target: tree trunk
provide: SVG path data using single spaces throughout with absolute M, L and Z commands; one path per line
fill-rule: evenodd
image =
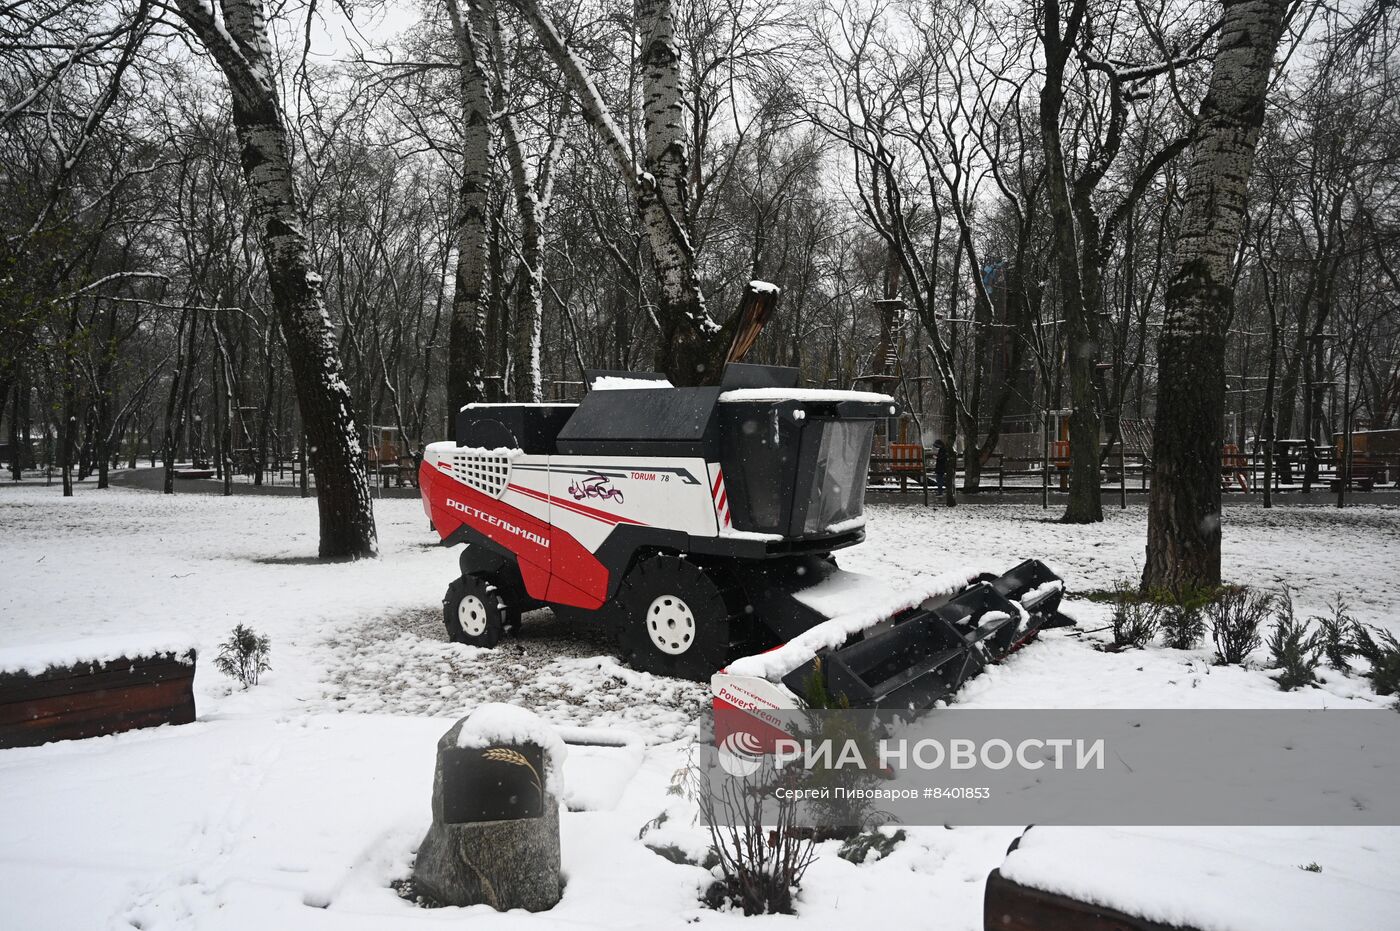
M 267 268 L 269 286 L 283 335 L 309 446 L 309 457 L 316 474 L 320 532 L 319 555 L 323 558 L 375 556 L 377 540 L 364 459 L 348 386 L 343 380 L 334 331 L 324 303 L 322 277 L 314 269 L 293 179 L 290 145 L 277 93 L 261 0 L 222 0 L 223 20 L 221 29 L 211 9 L 199 0 L 179 0 L 179 12 L 222 68 L 231 88 L 233 119 L 239 141 L 241 161 Z
M 77 417 L 67 413 L 63 420 L 62 432 L 59 441 L 60 454 L 62 458 L 61 465 L 62 493 L 63 497 L 71 497 L 74 493 L 72 469 L 76 434 L 78 429 L 78 422 Z M 65 411 L 71 411 L 71 390 L 65 390 Z
M 0 423 L 6 423 L 5 413 L 10 404 L 12 390 L 17 391 L 17 379 L 11 378 L 10 370 L 0 363 Z M 11 460 L 17 458 L 19 454 L 19 446 L 11 444 Z M 15 417 L 18 417 L 18 401 L 16 393 L 15 406 Z M 14 418 L 10 419 L 12 436 Z
M 719 329 L 708 315 L 699 282 L 690 230 L 689 202 L 689 148 L 686 130 L 680 57 L 675 35 L 671 0 L 635 0 L 636 25 L 640 36 L 646 169 L 639 186 L 639 204 L 660 287 L 659 315 L 663 326 L 655 365 L 677 384 L 693 385 L 717 382 L 720 359 L 716 357 Z
M 13 413 L 10 422 L 10 440 L 14 451 L 10 465 L 12 480 L 18 482 L 22 480 L 24 467 L 32 464 L 28 462 L 30 452 L 29 421 L 29 392 L 25 377 L 25 372 L 21 367 L 15 376 Z
M 217 355 L 214 390 L 215 430 L 217 445 L 216 462 L 225 497 L 232 495 L 234 460 L 232 449 L 234 441 L 233 425 L 238 410 L 237 385 L 233 364 L 218 319 L 216 315 L 210 322 Z
M 1103 520 L 1099 478 L 1099 418 L 1093 380 L 1098 355 L 1096 307 L 1085 300 L 1090 288 L 1081 273 L 1081 253 L 1071 189 L 1060 133 L 1064 98 L 1065 68 L 1086 11 L 1084 0 L 1071 3 L 1069 19 L 1061 25 L 1060 0 L 1044 0 L 1042 40 L 1045 52 L 1045 77 L 1039 100 L 1038 114 L 1045 155 L 1048 199 L 1053 229 L 1051 243 L 1066 327 L 1066 365 L 1068 369 L 1071 407 L 1069 424 L 1070 470 L 1069 502 L 1062 520 L 1067 523 L 1091 523 Z
M 1264 480 L 1262 504 L 1264 508 L 1273 508 L 1272 494 L 1274 479 L 1276 433 L 1277 429 L 1275 396 L 1281 331 L 1272 293 L 1267 296 L 1270 331 L 1268 364 L 1265 390 L 1263 424 L 1264 456 Z
M 98 473 L 98 489 L 109 488 L 109 465 L 112 458 L 112 447 L 117 442 L 112 405 L 112 397 L 115 379 L 113 372 L 118 346 L 116 338 L 116 311 L 109 301 L 104 317 L 103 353 L 101 361 L 97 367 L 96 390 L 97 395 L 94 407 L 93 454 Z
M 720 327 L 709 317 L 696 266 L 688 204 L 689 163 L 680 62 L 675 39 L 671 0 L 637 0 L 635 10 L 641 50 L 645 158 L 640 165 L 582 62 L 565 44 L 551 19 L 536 0 L 510 0 L 531 25 L 547 54 L 561 71 L 578 102 L 583 117 L 598 134 L 634 196 L 659 290 L 656 315 L 660 328 L 655 366 L 677 385 L 716 383 L 725 349 Z
M 957 456 L 956 445 L 958 430 L 958 406 L 955 399 L 945 393 L 944 410 L 946 463 L 944 469 L 944 505 L 951 507 L 957 505 L 956 486 Z
M 457 0 L 445 0 L 458 50 L 462 160 L 455 235 L 458 250 L 452 311 L 449 324 L 447 390 L 449 435 L 455 435 L 456 412 L 464 405 L 485 400 L 485 300 L 490 187 L 491 99 L 485 69 L 485 48 L 482 40 L 481 17 L 475 6 L 463 17 Z
M 174 494 L 174 475 L 176 451 L 177 423 L 181 393 L 180 389 L 186 367 L 185 338 L 185 329 L 187 325 L 192 327 L 191 311 L 185 310 L 181 314 L 177 327 L 176 336 L 177 358 L 171 374 L 171 382 L 165 407 L 162 443 L 163 478 L 162 491 L 166 494 Z
M 510 172 L 513 192 L 521 227 L 521 265 L 518 290 L 515 295 L 515 315 L 512 345 L 514 398 L 519 401 L 537 403 L 543 400 L 541 353 L 543 313 L 542 292 L 544 261 L 544 217 L 548 202 L 536 189 L 536 183 L 526 163 L 514 118 L 509 113 L 502 119 L 503 145 Z
M 273 430 L 273 399 L 277 397 L 277 370 L 273 364 L 274 341 L 269 333 L 262 345 L 264 364 L 264 390 L 258 414 L 256 437 L 244 437 L 252 448 L 253 482 L 254 486 L 261 486 L 270 465 L 268 454 L 270 440 L 276 440 L 281 430 Z M 279 404 L 277 414 L 280 425 L 281 409 Z
M 110 415 L 110 403 L 107 391 L 103 390 L 98 403 L 96 418 L 99 425 L 97 430 L 94 446 L 94 456 L 98 474 L 97 489 L 105 489 L 109 488 L 109 467 L 111 458 L 108 440 L 110 426 L 108 422 Z
M 1150 494 L 1147 551 L 1143 580 L 1144 590 L 1179 590 L 1219 585 L 1221 577 L 1220 466 L 1225 395 L 1224 358 L 1226 332 L 1233 299 L 1233 266 L 1241 235 L 1248 182 L 1260 129 L 1272 63 L 1281 36 L 1287 4 L 1282 0 L 1225 0 L 1222 27 L 1207 94 L 1201 105 L 1202 133 L 1193 150 L 1159 350 L 1159 388 L 1153 449 L 1154 477 Z

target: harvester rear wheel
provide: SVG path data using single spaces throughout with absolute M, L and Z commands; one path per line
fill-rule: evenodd
M 449 585 L 443 601 L 444 621 L 450 640 L 467 645 L 490 648 L 498 644 L 510 622 L 510 611 L 503 591 L 489 579 L 474 575 L 464 575 Z
M 617 597 L 621 610 L 619 637 L 623 658 L 636 669 L 655 674 L 704 681 L 726 664 L 730 646 L 730 614 L 721 588 L 703 568 L 674 555 L 662 554 L 639 561 L 622 582 Z

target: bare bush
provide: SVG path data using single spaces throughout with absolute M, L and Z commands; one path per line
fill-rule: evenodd
M 1129 649 L 1141 649 L 1150 643 L 1159 630 L 1162 606 L 1140 594 L 1130 582 L 1118 582 L 1114 588 L 1112 621 L 1113 645 L 1114 650 Z
M 1216 598 L 1205 607 L 1218 659 L 1221 664 L 1242 665 L 1249 654 L 1262 645 L 1259 627 L 1270 615 L 1273 609 L 1274 597 L 1266 592 L 1252 592 L 1242 587 L 1223 589 Z
M 712 908 L 731 907 L 741 909 L 745 915 L 793 914 L 793 896 L 810 864 L 815 860 L 815 832 L 796 825 L 797 802 L 785 793 L 774 793 L 773 787 L 786 776 L 774 767 L 768 757 L 753 775 L 723 777 L 712 780 L 698 753 L 694 756 L 689 769 L 688 782 L 710 831 L 714 852 L 721 877 L 704 892 L 703 901 Z

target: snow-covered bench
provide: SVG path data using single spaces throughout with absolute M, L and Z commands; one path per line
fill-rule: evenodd
M 116 638 L 93 638 L 65 643 L 40 644 L 0 649 L 0 748 L 34 746 L 56 740 L 76 739 L 165 724 L 191 723 L 195 718 L 193 690 L 196 653 L 188 640 L 179 635 L 159 634 Z

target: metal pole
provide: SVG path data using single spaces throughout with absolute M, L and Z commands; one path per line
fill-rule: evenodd
M 1049 413 L 1048 408 L 1043 419 L 1042 432 L 1042 509 L 1048 509 L 1049 475 L 1049 451 L 1050 447 L 1049 436 Z
M 1346 357 L 1345 373 L 1342 389 L 1343 460 L 1339 475 L 1337 508 L 1342 509 L 1345 505 L 1345 492 L 1352 475 L 1351 409 L 1349 399 L 1349 390 L 1352 353 L 1349 347 Z
M 1126 460 L 1124 447 L 1120 439 L 1119 448 L 1120 478 L 1120 509 L 1126 509 Z

